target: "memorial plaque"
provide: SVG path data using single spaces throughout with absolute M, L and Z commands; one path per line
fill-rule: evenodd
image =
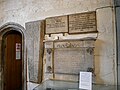
M 77 33 L 83 33 L 96 32 L 97 31 L 96 28 L 96 12 L 89 12 L 85 13 L 75 14 L 69 15 L 69 32 L 70 34 Z
M 56 17 L 51 17 L 46 19 L 46 34 L 57 33 L 68 32 L 68 21 L 67 16 L 60 16 Z
M 74 49 L 69 48 L 65 48 L 63 49 L 55 49 L 54 54 L 54 72 L 57 73 L 72 74 L 79 74 L 80 69 L 81 70 L 85 70 L 84 61 L 85 63 L 84 58 L 84 48 L 72 48 Z
M 87 41 L 67 41 L 63 42 L 55 42 L 54 45 L 55 46 L 54 49 L 54 71 L 57 75 L 57 72 L 59 75 L 59 73 L 63 74 L 61 73 L 68 74 L 79 74 L 79 71 L 87 71 L 88 66 L 89 67 L 93 67 L 93 55 L 92 50 L 93 50 L 92 46 L 91 48 L 86 47 L 85 42 L 87 42 Z M 89 40 L 88 43 L 89 42 L 90 42 Z M 92 43 L 94 43 L 93 41 Z
M 90 68 L 93 68 L 94 62 L 93 64 L 94 56 L 94 46 L 95 40 L 93 39 L 90 40 L 89 37 L 87 40 L 86 38 L 84 39 L 79 40 L 75 40 L 63 41 L 45 42 L 46 50 L 46 72 L 48 72 L 52 73 L 52 70 L 55 75 L 57 74 L 61 74 L 78 75 L 80 71 L 87 71 L 89 67 Z

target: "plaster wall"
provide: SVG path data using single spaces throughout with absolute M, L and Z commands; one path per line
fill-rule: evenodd
M 112 8 L 113 4 L 113 0 L 70 0 L 0 0 L 0 26 L 1 26 L 8 22 L 14 22 L 19 24 L 25 27 L 25 23 L 28 22 L 44 19 L 48 17 L 58 16 L 65 15 L 73 14 L 77 13 L 81 13 L 91 11 L 96 11 L 97 17 L 97 27 L 98 33 L 97 40 L 95 44 L 95 60 L 94 58 L 95 66 L 96 82 L 100 84 L 112 84 L 112 85 L 116 84 L 117 80 L 116 75 L 117 77 L 116 68 L 116 47 L 115 42 L 116 44 L 115 33 L 115 27 L 114 22 L 115 24 L 114 13 L 114 9 Z M 33 90 L 30 88 L 33 88 L 38 84 L 32 83 L 28 83 L 28 90 Z M 29 85 L 32 85 L 32 87 L 29 87 Z M 28 82 L 29 82 L 29 78 L 28 77 Z M 53 35 L 53 39 L 55 35 Z M 37 33 L 36 36 L 37 34 L 39 38 L 39 36 Z M 40 41 L 35 41 L 38 42 Z
M 65 1 L 61 0 L 19 0 L 21 1 L 17 0 L 0 0 L 0 14 L 1 12 L 0 19 L 0 25 L 2 25 L 6 23 L 7 22 L 15 22 L 21 24 L 23 26 L 25 26 L 25 22 L 33 21 L 38 20 L 44 19 L 44 18 L 53 16 L 57 16 L 69 14 L 78 13 L 88 11 L 94 11 L 98 8 L 112 6 L 113 2 L 112 1 L 114 0 L 74 0 L 76 1 L 70 0 L 63 0 Z

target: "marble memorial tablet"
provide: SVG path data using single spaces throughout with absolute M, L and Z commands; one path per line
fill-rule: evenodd
M 70 34 L 77 33 L 83 33 L 96 32 L 97 31 L 96 28 L 96 12 L 89 12 L 85 13 L 75 14 L 69 15 L 69 32 Z
M 62 32 L 60 33 L 64 32 L 68 32 L 68 23 L 67 16 L 60 16 L 56 17 L 51 17 L 46 19 L 46 34 L 57 33 L 59 33 Z
M 54 72 L 57 73 L 62 73 L 66 74 L 64 73 L 69 74 L 78 74 L 80 70 L 85 70 L 84 65 L 85 61 L 84 60 L 84 49 L 82 48 L 72 48 L 74 49 L 69 48 L 66 48 L 62 49 L 55 49 L 54 54 Z
M 63 73 L 66 74 L 64 73 L 69 74 L 79 74 L 79 71 L 86 71 L 88 67 L 93 67 L 93 52 L 92 54 L 93 47 L 90 47 L 91 45 L 88 47 L 85 46 L 87 45 L 83 45 L 87 43 L 84 43 L 88 41 L 66 41 L 64 42 L 55 42 L 54 45 L 54 72 L 57 74 Z M 94 43 L 92 40 L 91 43 Z M 90 42 L 89 40 L 88 42 Z

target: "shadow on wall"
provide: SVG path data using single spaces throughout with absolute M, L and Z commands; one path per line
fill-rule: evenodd
M 98 84 L 104 84 L 104 81 L 102 80 L 100 75 L 102 71 L 101 68 L 101 57 L 100 53 L 102 49 L 102 46 L 104 42 L 98 39 L 97 39 L 95 43 L 95 47 L 94 51 L 95 49 L 94 54 L 94 59 L 95 57 L 94 62 L 95 66 L 94 64 L 95 68 L 95 75 L 96 75 L 95 79 L 95 83 Z

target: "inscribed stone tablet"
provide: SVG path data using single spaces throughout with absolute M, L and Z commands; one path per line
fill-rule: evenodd
M 71 41 L 59 42 L 55 42 L 54 45 L 54 72 L 57 74 L 79 74 L 79 71 L 86 71 L 88 67 L 93 67 L 93 55 L 94 55 L 93 51 L 93 47 L 92 46 L 91 48 L 91 43 L 94 43 L 93 42 L 89 43 L 91 42 L 89 40 L 85 41 Z M 87 46 L 86 44 L 90 44 L 90 45 Z
M 71 41 L 67 42 L 55 42 L 55 48 L 76 48 L 83 47 L 84 46 L 84 42 L 82 41 Z
M 70 34 L 75 33 L 82 33 L 93 32 L 97 31 L 96 28 L 96 13 L 94 12 L 89 12 L 85 13 L 77 14 L 69 15 L 69 32 Z
M 51 17 L 46 19 L 46 34 L 57 33 L 64 32 L 68 32 L 68 23 L 67 16 L 59 16 L 57 17 Z
M 55 49 L 54 54 L 54 72 L 57 73 L 62 73 L 66 74 L 64 73 L 69 74 L 79 74 L 80 69 L 81 70 L 85 70 L 84 67 L 85 67 L 84 62 L 85 64 L 84 60 L 85 62 L 84 57 L 84 48 L 65 48 L 63 49 Z

